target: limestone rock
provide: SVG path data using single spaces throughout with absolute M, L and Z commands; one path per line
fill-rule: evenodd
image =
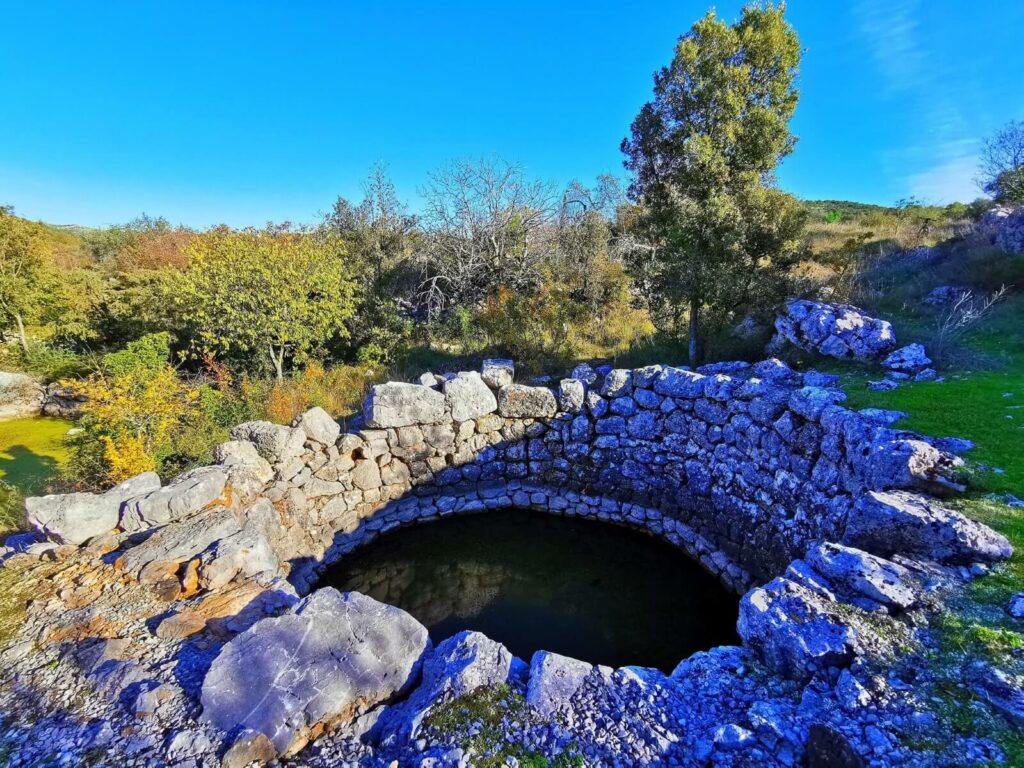
M 261 532 L 248 528 L 214 542 L 201 556 L 198 572 L 200 585 L 207 590 L 217 590 L 227 585 L 237 576 L 248 578 L 261 577 L 268 580 L 277 572 L 279 564 L 276 554 L 265 536 Z
M 767 665 L 779 674 L 803 681 L 829 669 L 846 667 L 852 661 L 859 644 L 856 632 L 838 616 L 830 601 L 806 587 L 779 576 L 763 587 L 753 589 L 742 598 L 737 629 L 745 644 L 760 655 Z
M 201 700 L 204 718 L 226 732 L 240 727 L 263 733 L 283 756 L 293 755 L 307 743 L 316 727 L 347 723 L 362 711 L 389 700 L 406 689 L 416 679 L 423 654 L 430 646 L 426 629 L 405 612 L 357 593 L 341 593 L 325 587 L 298 603 L 287 615 L 263 619 L 227 643 L 211 666 L 202 685 Z
M 545 387 L 536 387 L 517 384 L 513 384 L 503 387 L 498 394 L 498 410 L 500 415 L 507 418 L 541 418 L 554 416 L 557 411 L 557 403 L 554 395 L 551 390 Z
M 301 428 L 307 438 L 325 446 L 334 445 L 341 433 L 341 428 L 337 421 L 330 416 L 323 408 L 315 407 L 298 416 L 292 424 L 293 427 Z
M 249 421 L 241 424 L 232 429 L 230 435 L 235 440 L 246 440 L 253 443 L 259 453 L 271 463 L 279 463 L 303 454 L 306 435 L 303 430 L 263 421 Z
M 935 501 L 914 493 L 898 491 L 871 491 L 859 497 L 847 520 L 843 543 L 886 557 L 896 554 L 920 555 L 935 561 L 960 564 L 979 562 L 992 562 L 1009 558 L 1014 550 L 1006 538 L 984 525 L 969 519 Z
M 976 661 L 967 665 L 964 672 L 965 681 L 974 692 L 1002 715 L 1013 725 L 1019 728 L 1024 727 L 1024 681 L 984 661 Z
M 559 384 L 559 394 L 558 399 L 559 409 L 564 412 L 575 415 L 580 413 L 584 406 L 586 398 L 586 386 L 580 379 L 562 379 Z
M 531 661 L 526 699 L 528 704 L 545 717 L 551 717 L 562 707 L 567 705 L 593 669 L 592 665 L 586 662 L 546 651 L 537 651 Z
M 227 478 L 226 472 L 219 467 L 210 466 L 199 468 L 175 477 L 168 485 L 146 494 L 129 499 L 121 508 L 120 527 L 127 532 L 135 532 L 170 522 L 197 512 L 220 497 L 223 493 Z
M 478 632 L 463 631 L 447 639 L 430 652 L 423 662 L 422 681 L 406 702 L 387 711 L 379 726 L 383 739 L 395 738 L 405 741 L 416 738 L 422 721 L 434 708 L 454 699 L 461 698 L 484 686 L 489 687 L 508 682 L 513 666 L 514 657 L 503 645 Z
M 38 415 L 42 410 L 44 403 L 44 388 L 33 377 L 20 373 L 0 371 L 0 420 L 30 417 Z
M 918 343 L 912 343 L 894 351 L 882 361 L 882 365 L 889 370 L 913 374 L 931 365 L 932 361 L 927 355 L 924 347 Z
M 509 359 L 485 359 L 482 364 L 481 375 L 484 382 L 491 388 L 497 390 L 514 382 L 514 362 Z
M 1007 609 L 1007 611 L 1013 618 L 1024 619 L 1024 592 L 1018 592 L 1013 595 L 1010 600 Z
M 771 346 L 777 347 L 786 342 L 803 349 L 838 358 L 872 359 L 888 352 L 897 344 L 891 324 L 886 321 L 870 317 L 860 309 L 849 305 L 791 299 L 786 304 L 775 320 L 776 336 Z
M 406 426 L 416 424 L 432 424 L 442 421 L 445 416 L 445 396 L 434 389 L 420 385 L 397 382 L 375 385 L 371 390 L 364 404 L 363 411 L 364 418 L 368 427 L 378 429 Z
M 28 523 L 38 531 L 61 542 L 80 545 L 92 537 L 107 533 L 114 529 L 118 523 L 120 509 L 125 500 L 160 487 L 160 477 L 151 471 L 130 479 L 101 494 L 81 493 L 61 494 L 27 498 L 25 502 Z
M 232 510 L 222 507 L 214 506 L 175 524 L 161 527 L 150 535 L 142 542 L 128 548 L 117 561 L 120 567 L 133 576 L 142 577 L 144 570 L 148 573 L 161 570 L 163 566 L 177 564 L 193 558 L 205 550 L 214 542 L 239 532 L 242 527 Z
M 840 595 L 851 596 L 861 595 L 869 600 L 879 603 L 894 611 L 904 610 L 917 603 L 917 596 L 908 571 L 900 565 L 854 548 L 831 543 L 823 543 L 812 548 L 807 554 L 806 559 L 813 568 L 827 579 Z
M 445 382 L 443 386 L 443 390 L 453 420 L 461 422 L 477 418 L 493 412 L 497 409 L 497 401 L 493 392 L 477 372 L 461 372 L 456 377 Z
M 214 449 L 213 454 L 215 461 L 229 471 L 229 475 L 233 474 L 232 470 L 240 469 L 250 472 L 259 483 L 266 484 L 274 478 L 274 471 L 269 462 L 259 454 L 254 444 L 247 441 L 233 440 L 218 445 Z
M 251 729 L 244 729 L 236 738 L 224 756 L 221 762 L 221 768 L 248 768 L 254 763 L 261 766 L 273 762 L 278 757 L 278 753 L 272 742 L 262 733 Z

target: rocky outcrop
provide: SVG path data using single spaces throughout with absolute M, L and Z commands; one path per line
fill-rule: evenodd
M 777 350 L 787 342 L 799 348 L 839 359 L 851 358 L 865 360 L 877 359 L 892 350 L 896 345 L 896 338 L 890 323 L 869 316 L 857 307 L 841 304 L 832 304 L 807 300 L 792 299 L 787 301 L 775 320 L 776 335 L 770 347 Z
M 1004 215 L 994 219 L 994 226 L 995 232 L 994 241 L 996 245 L 1011 254 L 1019 254 L 1024 253 L 1024 205 L 1011 211 L 1007 211 Z
M 947 508 L 935 500 L 910 493 L 895 491 L 869 491 L 858 499 L 849 516 L 843 537 L 845 543 L 885 556 L 901 553 L 919 556 L 938 562 L 958 564 L 1000 561 L 1012 555 L 1012 548 L 1006 538 L 991 529 Z
M 219 467 L 202 467 L 176 477 L 166 486 L 157 488 L 146 494 L 128 499 L 121 508 L 119 525 L 124 532 L 135 532 L 161 525 L 186 517 L 206 507 L 221 496 L 227 482 L 227 473 Z
M 414 682 L 429 641 L 426 629 L 405 612 L 356 593 L 341 594 L 327 587 L 296 604 L 288 614 L 262 620 L 230 641 L 215 659 L 203 682 L 201 698 L 203 717 L 227 732 L 242 727 L 265 735 L 280 755 L 293 755 L 326 726 L 341 724 L 406 690 Z
M 60 542 L 79 545 L 94 537 L 111 532 L 117 527 L 122 506 L 129 500 L 157 489 L 160 485 L 159 476 L 152 472 L 139 475 L 101 494 L 83 493 L 61 494 L 27 498 L 25 503 L 28 524 L 36 530 Z
M 45 399 L 45 389 L 32 377 L 25 374 L 0 371 L 0 420 L 30 417 L 37 415 L 41 412 Z

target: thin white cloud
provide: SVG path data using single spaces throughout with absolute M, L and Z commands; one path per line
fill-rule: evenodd
M 912 195 L 924 202 L 934 204 L 946 204 L 959 201 L 966 202 L 977 198 L 981 194 L 975 181 L 977 175 L 978 161 L 978 154 L 966 154 L 961 156 L 951 157 L 926 170 L 910 174 L 907 179 L 907 184 Z
M 851 6 L 868 51 L 876 66 L 885 79 L 889 88 L 894 91 L 915 90 L 933 78 L 927 64 L 927 55 L 918 33 L 920 10 L 920 0 L 859 0 Z
M 900 111 L 911 115 L 913 140 L 910 144 L 891 148 L 882 153 L 883 166 L 908 194 L 928 202 L 941 203 L 974 199 L 979 193 L 976 183 L 978 139 L 972 119 L 970 77 L 955 68 L 955 62 L 946 52 L 936 49 L 921 27 L 919 19 L 926 18 L 930 10 L 921 0 L 856 0 L 851 7 L 864 46 L 883 81 L 886 95 L 913 109 Z

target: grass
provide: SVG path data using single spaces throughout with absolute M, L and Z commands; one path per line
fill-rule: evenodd
M 68 450 L 64 438 L 72 422 L 51 418 L 29 418 L 0 422 L 0 536 L 19 530 L 23 526 L 22 503 L 23 496 L 41 492 L 68 457 Z
M 909 415 L 895 426 L 937 437 L 957 436 L 972 440 L 977 447 L 964 456 L 968 464 L 969 490 L 959 498 L 948 500 L 949 506 L 1004 533 L 1016 550 L 1012 558 L 950 599 L 945 610 L 930 622 L 938 647 L 929 660 L 937 680 L 933 692 L 936 713 L 960 735 L 990 738 L 1002 747 L 1008 765 L 1024 765 L 1024 735 L 977 698 L 963 683 L 962 668 L 971 659 L 983 659 L 1003 669 L 1020 673 L 1024 636 L 1020 622 L 1011 618 L 1005 609 L 1012 595 L 1024 590 L 1024 510 L 1012 508 L 1003 501 L 1005 493 L 1024 498 L 1024 292 L 1016 291 L 975 328 L 951 345 L 937 362 L 945 382 L 907 383 L 888 393 L 867 390 L 866 381 L 881 378 L 881 371 L 838 365 L 831 367 L 841 375 L 850 408 L 875 407 L 903 411 Z M 965 240 L 945 246 L 945 257 L 925 269 L 897 264 L 888 272 L 884 263 L 874 268 L 878 297 L 864 308 L 893 322 L 897 337 L 902 342 L 921 341 L 930 352 L 936 350 L 936 311 L 921 304 L 921 298 L 938 285 L 967 286 L 982 296 L 1002 283 L 1024 285 L 1023 262 L 993 252 L 986 245 Z
M 565 753 L 551 758 L 504 741 L 501 724 L 504 717 L 522 720 L 527 716 L 525 699 L 505 684 L 492 687 L 482 687 L 461 698 L 450 701 L 430 713 L 424 721 L 424 733 L 438 733 L 455 740 L 472 753 L 474 766 L 481 768 L 501 768 L 506 765 L 506 758 L 515 757 L 522 768 L 573 768 L 584 765 L 582 757 Z

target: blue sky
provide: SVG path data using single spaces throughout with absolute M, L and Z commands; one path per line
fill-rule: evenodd
M 707 0 L 658 2 L 387 3 L 297 0 L 293 2 L 60 3 L 36 0 L 8 5 L 0 31 L 0 203 L 13 204 L 19 214 L 52 222 L 100 225 L 128 220 L 143 211 L 193 226 L 262 224 L 268 220 L 310 222 L 340 194 L 359 198 L 361 181 L 375 162 L 386 162 L 400 192 L 415 208 L 426 173 L 451 159 L 496 154 L 522 164 L 534 176 L 560 183 L 622 170 L 618 144 L 651 90 L 651 73 L 670 59 L 675 39 L 707 10 Z M 801 76 L 802 99 L 793 126 L 801 141 L 780 172 L 781 185 L 798 196 L 887 203 L 911 194 L 935 203 L 975 197 L 974 175 L 979 139 L 1009 120 L 1024 118 L 1024 3 L 1019 0 L 790 0 L 788 13 L 806 49 Z M 735 19 L 741 2 L 721 2 L 718 12 Z

